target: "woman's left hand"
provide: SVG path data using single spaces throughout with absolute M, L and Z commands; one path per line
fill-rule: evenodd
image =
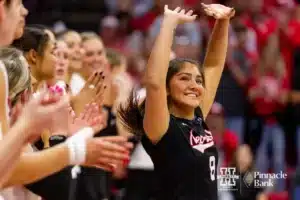
M 227 7 L 223 5 L 219 4 L 209 4 L 209 5 L 202 3 L 202 8 L 203 8 L 205 13 L 209 16 L 213 16 L 216 19 L 228 19 L 232 18 L 235 14 L 235 12 L 234 8 Z
M 103 115 L 100 111 L 97 104 L 96 103 L 92 103 L 86 105 L 83 112 L 77 117 L 76 117 L 74 113 L 72 114 L 73 120 L 70 124 L 69 127 L 69 131 L 70 135 L 74 134 L 75 133 L 82 128 L 88 126 L 92 127 L 96 127 L 100 125 L 102 125 L 102 128 L 105 128 L 105 120 Z

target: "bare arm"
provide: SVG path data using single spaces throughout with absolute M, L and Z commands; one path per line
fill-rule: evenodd
M 66 144 L 62 144 L 52 148 L 51 148 L 38 152 L 29 153 L 25 153 L 21 156 L 17 165 L 13 171 L 11 176 L 8 181 L 4 183 L 4 187 L 7 187 L 15 185 L 23 185 L 31 183 L 57 172 L 65 167 L 69 164 L 69 153 L 68 148 Z
M 146 74 L 146 81 L 145 86 L 147 91 L 147 95 L 145 103 L 145 113 L 143 125 L 144 129 L 148 136 L 153 142 L 157 142 L 163 135 L 166 131 L 168 127 L 169 121 L 169 113 L 167 105 L 167 97 L 166 86 L 165 81 L 168 68 L 169 60 L 169 56 L 171 52 L 171 47 L 173 39 L 173 31 L 177 25 L 173 23 L 173 20 L 168 18 L 164 18 L 162 24 L 160 32 L 157 38 L 153 48 L 147 65 Z
M 165 10 L 165 15 L 163 19 L 161 27 L 160 32 L 156 40 L 149 59 L 148 62 L 145 77 L 145 85 L 147 93 L 145 104 L 145 112 L 143 124 L 146 133 L 150 140 L 154 143 L 158 142 L 166 132 L 169 124 L 169 113 L 167 103 L 166 78 L 170 59 L 171 49 L 173 38 L 173 32 L 179 22 L 192 21 L 195 19 L 195 16 L 191 16 L 192 12 L 185 14 L 183 9 L 180 13 L 181 8 L 178 8 L 173 11 L 169 10 L 166 5 Z
M 52 174 L 59 171 L 70 164 L 69 149 L 66 143 L 64 143 L 54 147 L 38 152 L 28 153 L 24 153 L 18 161 L 17 167 L 14 170 L 9 180 L 4 183 L 5 188 L 6 187 L 14 185 L 20 185 L 29 184 L 35 182 Z M 126 159 L 128 159 L 128 153 L 133 145 L 127 142 L 127 138 L 123 137 L 102 137 L 100 138 L 91 138 L 86 140 L 86 152 L 85 163 L 82 163 L 82 165 L 87 166 L 98 167 L 107 170 L 111 171 L 111 165 L 117 165 L 121 163 Z M 93 131 L 98 132 L 97 129 Z
M 2 62 L 0 60 L 0 127 L 2 131 L 2 133 L 6 133 L 8 130 L 9 123 L 8 120 L 8 109 L 7 105 L 8 97 L 8 82 L 5 68 Z
M 208 48 L 203 65 L 204 65 L 206 85 L 206 91 L 203 98 L 203 103 L 201 106 L 204 118 L 206 118 L 207 114 L 208 114 L 213 103 L 223 70 L 224 68 L 226 57 L 228 45 L 228 38 L 230 18 L 234 15 L 234 10 L 221 5 L 215 4 L 210 5 L 204 5 L 204 9 L 208 15 L 213 15 L 217 19 L 215 24 L 213 30 L 208 46 Z
M 19 158 L 20 155 L 23 149 L 23 145 L 26 143 L 26 139 L 24 136 L 24 130 L 26 130 L 26 125 L 21 123 L 22 122 L 17 122 L 7 133 L 3 139 L 0 143 L 0 189 L 3 185 L 3 184 L 7 179 L 13 170 L 14 169 L 14 165 L 18 162 Z
M 0 61 L 0 128 L 2 131 L 0 134 L 7 133 L 3 139 L 4 140 L 0 140 L 0 189 L 2 184 L 9 175 L 12 170 L 14 165 L 17 161 L 22 151 L 23 145 L 25 144 L 26 140 L 24 132 L 26 128 L 25 124 L 21 122 L 17 122 L 15 126 L 8 130 L 7 105 L 8 88 L 6 77 L 6 72 L 4 67 Z

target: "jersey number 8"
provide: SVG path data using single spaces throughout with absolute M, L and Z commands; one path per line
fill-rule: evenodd
M 209 159 L 209 163 L 210 173 L 210 177 L 213 182 L 215 179 L 216 168 L 215 163 L 215 156 L 210 156 Z

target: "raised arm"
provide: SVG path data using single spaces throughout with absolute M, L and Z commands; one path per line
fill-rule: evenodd
M 145 85 L 147 93 L 145 104 L 145 112 L 143 124 L 144 129 L 147 135 L 152 142 L 155 143 L 160 140 L 163 135 L 167 130 L 169 123 L 169 114 L 167 102 L 166 77 L 169 63 L 170 59 L 171 49 L 174 33 L 174 31 L 179 23 L 184 22 L 193 21 L 197 16 L 192 16 L 193 12 L 191 10 L 187 13 L 179 7 L 172 11 L 168 9 L 168 6 L 165 6 L 165 11 L 164 16 L 161 27 L 160 32 L 154 44 L 147 66 L 145 77 Z
M 204 71 L 206 83 L 206 91 L 204 94 L 203 104 L 201 106 L 204 118 L 205 118 L 209 112 L 214 100 L 216 93 L 221 77 L 224 68 L 226 57 L 228 45 L 228 38 L 229 26 L 230 18 L 233 17 L 235 12 L 233 8 L 229 8 L 222 5 L 216 4 L 212 4 L 208 5 L 202 4 L 202 6 L 206 14 L 210 16 L 213 16 L 216 20 L 211 37 L 209 42 L 207 51 L 203 65 L 204 65 Z

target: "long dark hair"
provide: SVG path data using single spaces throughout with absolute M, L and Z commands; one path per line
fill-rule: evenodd
M 50 39 L 48 34 L 46 33 L 44 29 L 33 27 L 26 27 L 23 35 L 20 39 L 15 40 L 12 45 L 14 47 L 18 49 L 24 51 L 22 52 L 26 53 L 33 49 L 34 50 L 38 53 L 38 55 L 42 56 L 44 52 L 46 46 L 49 40 Z
M 145 100 L 143 100 L 140 104 L 136 92 L 133 90 L 130 95 L 126 103 L 121 105 L 118 109 L 118 115 L 123 126 L 131 133 L 139 137 L 140 137 L 144 134 L 143 123 L 143 117 L 145 109 Z M 194 65 L 198 66 L 198 68 L 202 77 L 204 87 L 205 85 L 204 70 L 202 66 L 200 66 L 198 62 L 194 60 L 188 59 L 177 58 L 170 61 L 169 64 L 166 80 L 166 85 L 169 89 L 170 81 L 174 75 L 178 73 L 182 68 L 185 62 L 186 63 L 190 63 Z M 196 109 L 196 113 L 201 112 L 200 109 Z M 171 99 L 168 96 L 168 103 L 169 105 Z

